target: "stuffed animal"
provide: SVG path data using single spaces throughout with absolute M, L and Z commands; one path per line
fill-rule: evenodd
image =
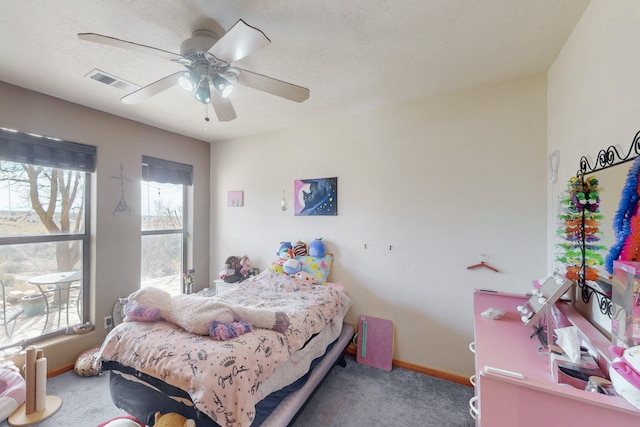
M 306 243 L 302 242 L 303 241 L 298 240 L 293 247 L 293 250 L 294 256 L 306 256 L 308 253 L 308 251 Z
M 104 423 L 98 425 L 97 427 L 145 427 L 145 425 L 134 417 L 130 415 L 123 416 L 119 416 L 111 420 Z
M 233 283 L 241 281 L 243 277 L 241 273 L 241 259 L 236 256 L 229 256 L 225 261 L 225 266 L 226 270 L 224 276 L 225 277 L 220 276 L 225 282 L 229 283 Z
M 159 412 L 155 412 L 155 422 L 153 427 L 196 427 L 196 422 L 192 419 L 188 419 L 180 414 L 174 413 L 168 413 L 163 415 Z
M 247 255 L 244 255 L 241 260 L 240 263 L 241 268 L 240 273 L 242 276 L 244 281 L 249 275 L 249 272 L 252 267 L 252 265 Z
M 280 252 L 279 256 L 278 257 L 274 262 L 274 264 L 280 265 L 282 266 L 288 260 L 294 257 L 291 249 L 283 248 Z
M 323 241 L 322 243 L 322 238 L 318 238 L 318 239 L 313 240 L 309 246 L 309 248 L 308 252 L 310 256 L 315 257 L 324 257 L 326 254 L 326 248 L 325 246 Z
M 317 284 L 318 280 L 308 273 L 304 271 L 299 271 L 293 276 L 301 283 L 305 283 L 303 284 L 310 285 Z
M 146 286 L 129 295 L 128 300 L 142 307 L 158 308 L 161 319 L 173 323 L 194 334 L 201 335 L 210 335 L 209 323 L 213 320 L 226 323 L 242 320 L 250 323 L 255 327 L 275 330 L 282 333 L 289 327 L 289 319 L 286 313 L 267 309 L 230 304 L 215 298 L 204 298 L 195 294 L 185 294 L 173 295 L 161 289 L 150 286 Z
M 293 275 L 301 271 L 302 267 L 300 263 L 297 259 L 293 258 L 291 258 L 286 261 L 285 262 L 282 266 L 284 273 L 291 275 Z
M 280 274 L 284 274 L 283 266 L 276 263 L 274 263 L 267 269 L 273 271 Z
M 279 258 L 281 255 L 281 253 L 287 249 L 292 250 L 293 248 L 291 242 L 283 241 L 285 242 L 281 242 L 280 246 L 276 254 Z

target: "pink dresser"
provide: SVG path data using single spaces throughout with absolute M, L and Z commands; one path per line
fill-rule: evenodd
M 589 392 L 553 382 L 549 367 L 549 355 L 537 353 L 540 343 L 537 337 L 531 338 L 532 329 L 523 325 L 516 307 L 526 302 L 527 296 L 476 290 L 474 296 L 475 326 L 475 341 L 470 347 L 475 353 L 475 378 L 476 396 L 470 403 L 478 426 L 486 427 L 569 426 L 640 426 L 640 411 L 621 397 L 614 397 Z M 567 303 L 558 303 L 557 306 L 570 322 L 575 325 L 604 356 L 609 357 L 607 347 L 609 342 Z M 505 315 L 499 321 L 482 317 L 481 313 L 491 307 L 505 310 Z

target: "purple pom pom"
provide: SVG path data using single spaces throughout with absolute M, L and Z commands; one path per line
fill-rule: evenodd
M 219 322 L 214 320 L 208 324 L 209 335 L 212 339 L 224 341 L 235 338 L 248 332 L 252 332 L 252 325 L 247 322 L 242 321 L 230 323 Z

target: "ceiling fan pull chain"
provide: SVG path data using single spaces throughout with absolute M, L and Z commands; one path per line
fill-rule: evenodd
M 204 121 L 205 119 L 205 124 L 204 129 L 207 130 L 207 126 L 210 120 L 209 118 L 208 111 L 208 104 L 205 104 L 205 116 Z

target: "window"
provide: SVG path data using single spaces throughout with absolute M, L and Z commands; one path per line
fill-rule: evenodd
M 182 274 L 186 269 L 186 247 L 187 237 L 185 223 L 187 189 L 192 183 L 192 166 L 174 162 L 143 156 L 142 162 L 141 201 L 141 234 L 141 287 L 150 286 L 158 287 L 174 295 L 182 293 Z
M 89 207 L 91 174 L 95 169 L 96 149 L 91 146 L 0 128 L 0 280 L 4 283 L 0 310 L 19 313 L 14 322 L 0 328 L 0 349 L 22 342 L 33 342 L 52 335 L 64 333 L 67 327 L 82 323 L 88 318 L 90 239 L 89 233 L 90 215 Z

